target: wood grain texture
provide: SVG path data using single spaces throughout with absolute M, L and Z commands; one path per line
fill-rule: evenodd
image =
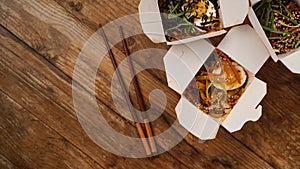
M 218 145 L 222 145 L 221 140 L 218 140 L 216 144 L 212 142 L 212 147 L 211 151 L 216 152 L 223 158 L 223 161 L 228 161 L 229 164 L 232 161 L 238 161 L 234 159 L 239 159 L 238 164 L 248 166 L 269 166 L 258 158 L 251 152 L 249 152 L 247 157 L 249 160 L 245 159 L 244 154 L 248 152 L 248 150 L 244 148 L 242 144 L 228 136 L 228 141 L 232 142 L 228 144 L 233 146 L 227 147 L 235 150 L 229 153 Z M 152 89 L 160 89 L 166 93 L 169 103 L 166 108 L 165 112 L 170 114 L 174 119 L 176 116 L 174 110 L 178 100 L 178 96 L 164 84 L 154 78 L 147 72 L 141 74 L 139 81 L 145 82 L 149 83 L 150 80 L 152 85 L 143 86 L 142 91 L 144 95 L 145 101 Z M 100 64 L 101 72 L 102 72 L 101 77 L 97 84 L 96 92 L 101 94 L 101 98 L 99 94 L 98 96 L 99 100 L 103 103 L 107 105 L 111 108 L 116 111 L 115 107 L 110 97 L 104 94 L 110 93 L 110 80 L 112 75 L 113 69 L 110 65 L 110 60 L 106 58 L 102 62 L 102 68 Z M 72 71 L 73 67 L 69 67 L 69 59 L 71 58 L 76 59 L 76 54 L 75 56 L 76 51 L 68 52 L 73 49 L 71 44 L 71 47 L 65 51 L 65 57 L 57 56 L 56 62 L 51 62 L 69 76 L 72 76 Z M 76 25 L 76 20 L 71 17 L 60 22 L 54 20 L 55 18 L 49 22 L 56 22 L 54 26 L 61 25 L 58 29 L 60 29 L 61 34 L 65 34 L 71 39 L 72 37 L 75 42 L 74 36 L 67 35 L 71 32 L 81 32 L 78 36 L 82 36 L 82 31 L 85 31 L 85 29 L 76 29 L 78 27 L 71 27 L 76 30 L 69 30 L 70 28 L 66 26 L 63 27 L 63 22 L 72 22 L 66 25 Z M 46 7 L 39 5 L 40 8 L 35 7 L 34 9 L 41 11 L 37 17 L 39 18 L 32 17 L 32 19 L 38 20 L 35 22 L 40 22 L 45 20 L 44 16 L 40 15 L 49 15 L 46 13 L 50 10 L 48 6 L 52 6 L 51 4 L 55 5 L 55 3 L 48 2 Z M 9 27 L 15 23 L 19 25 L 22 21 L 24 28 L 28 23 L 23 20 L 25 19 L 19 19 L 16 21 L 12 21 L 18 17 L 8 16 L 11 18 L 5 18 L 9 30 L 14 30 Z M 166 126 L 162 124 L 164 123 L 159 123 L 156 125 L 154 121 L 154 126 L 157 126 L 154 130 L 157 135 L 159 133 L 164 130 L 158 128 L 161 126 Z M 123 59 L 124 55 L 118 51 L 114 50 L 116 56 L 119 61 Z M 20 38 L 25 40 L 32 38 L 26 34 L 19 32 Z M 218 165 L 222 166 L 222 160 L 215 160 L 220 157 L 210 158 L 214 161 L 215 165 L 220 164 Z M 63 97 L 59 97 L 62 99 L 52 98 L 58 102 L 55 104 L 62 104 L 59 102 L 66 102 L 66 99 Z M 27 2 L 23 6 L 21 4 L 18 9 L 24 9 L 28 10 L 28 6 L 26 9 Z M 48 42 L 46 41 L 55 41 L 53 40 L 47 40 L 43 42 L 43 46 L 47 46 Z M 196 165 L 202 166 L 206 164 L 197 164 L 196 160 L 192 160 L 196 163 L 188 165 Z M 59 12 L 58 15 L 62 15 L 64 11 L 60 11 L 59 5 L 57 8 Z M 83 37 L 79 37 L 76 41 L 83 39 L 87 39 L 87 37 Z M 249 165 L 248 160 L 255 161 L 254 163 Z M 12 5 L 8 4 L 6 6 L 11 6 L 12 9 L 17 8 Z M 188 157 L 197 159 L 199 156 L 192 156 Z M 160 56 L 160 63 L 162 64 L 162 56 Z M 188 144 L 192 143 L 192 141 L 188 139 Z M 40 35 L 46 38 L 50 36 Z M 226 135 L 227 133 L 223 130 L 221 130 Z M 28 11 L 28 13 L 33 13 L 32 11 Z M 224 159 L 224 154 L 227 154 L 225 158 Z M 50 25 L 55 23 L 47 23 Z M 25 38 L 21 37 L 23 36 L 28 36 Z M 177 154 L 177 156 L 181 156 L 181 154 Z M 42 55 L 44 53 L 38 52 Z M 30 41 L 36 41 L 31 39 Z M 84 41 L 80 42 L 84 44 Z M 64 58 L 68 56 L 68 59 Z M 236 162 L 234 163 L 238 166 Z M 51 50 L 58 51 L 53 49 Z M 35 47 L 31 45 L 33 48 Z M 12 20 L 9 22 L 7 21 Z
M 92 168 L 101 168 L 97 163 L 66 140 L 60 135 L 47 126 L 25 109 L 19 105 L 0 90 L 0 101 L 2 105 L 0 109 L 1 114 L 0 125 L 1 130 L 0 141 L 0 150 L 13 164 L 4 165 L 10 168 L 14 168 L 14 165 L 20 168 Z
M 29 111 L 40 120 L 52 128 L 64 138 L 105 168 L 123 168 L 130 166 L 153 168 L 160 166 L 167 168 L 272 168 L 293 168 L 298 165 L 299 147 L 293 140 L 299 140 L 299 132 L 297 128 L 297 103 L 299 96 L 298 80 L 281 65 L 275 64 L 270 60 L 265 64 L 273 66 L 261 70 L 259 77 L 273 85 L 274 90 L 280 86 L 285 85 L 285 90 L 280 90 L 272 95 L 268 94 L 269 100 L 265 99 L 263 103 L 265 113 L 259 122 L 247 124 L 242 130 L 231 135 L 223 129 L 219 131 L 217 139 L 200 144 L 195 137 L 188 135 L 185 140 L 167 153 L 165 153 L 154 159 L 129 159 L 115 156 L 96 146 L 84 133 L 77 120 L 73 109 L 71 87 L 72 75 L 77 57 L 86 40 L 97 30 L 99 22 L 104 24 L 123 16 L 137 12 L 138 1 L 127 1 L 123 0 L 111 1 L 94 0 L 80 1 L 52 1 L 48 0 L 34 1 L 0 1 L 0 24 L 8 30 L 1 29 L 1 43 L 0 74 L 1 78 L 0 89 L 4 91 L 19 104 Z M 133 137 L 137 137 L 136 131 L 131 122 L 126 120 L 119 115 L 112 101 L 110 94 L 111 79 L 113 72 L 113 68 L 107 56 L 100 65 L 96 81 L 96 91 L 100 109 L 105 112 L 104 115 L 108 122 L 119 132 Z M 138 79 L 140 83 L 144 100 L 148 100 L 149 93 L 154 89 L 161 89 L 167 96 L 168 102 L 165 112 L 162 117 L 152 123 L 155 135 L 161 133 L 173 123 L 176 117 L 174 109 L 179 98 L 177 94 L 166 86 L 165 72 L 151 70 L 139 74 Z M 168 49 L 166 45 L 152 43 L 143 35 L 130 37 L 130 48 L 132 52 L 151 47 L 163 49 Z M 135 60 L 136 67 L 142 67 L 150 62 L 163 65 L 162 54 L 155 57 L 148 54 Z M 284 129 L 275 127 L 284 116 L 277 110 L 284 109 L 286 104 L 295 109 L 289 110 L 288 119 L 283 125 L 288 127 Z M 117 45 L 113 50 L 119 63 L 125 58 L 121 46 Z M 113 30 L 108 32 L 110 40 L 114 42 L 116 38 Z M 283 92 L 285 96 L 280 98 L 284 100 L 291 100 L 279 104 L 277 99 Z M 277 75 L 269 76 L 273 71 L 284 77 L 289 76 L 281 81 Z M 161 148 L 165 144 L 164 140 L 157 140 Z M 83 85 L 84 88 L 92 93 L 95 90 Z M 282 134 L 274 143 L 273 137 Z M 83 5 L 79 8 L 75 5 L 79 3 Z M 275 116 L 267 115 L 274 111 Z M 284 91 L 293 89 L 294 93 Z M 92 61 L 96 56 L 90 56 Z M 133 98 L 133 104 L 138 103 Z M 284 82 L 277 85 L 277 81 Z M 20 39 L 14 38 L 13 34 Z
M 125 162 L 121 162 L 125 158 L 117 158 L 116 156 L 106 153 L 89 140 L 80 127 L 79 123 L 74 118 L 74 111 L 69 111 L 68 106 L 71 101 L 71 85 L 66 83 L 60 76 L 57 76 L 47 63 L 43 63 L 38 56 L 31 52 L 25 47 L 17 43 L 17 39 L 13 38 L 2 29 L 1 34 L 1 38 L 7 41 L 1 49 L 1 54 L 4 56 L 0 62 L 2 68 L 1 73 L 1 77 L 3 82 L 0 86 L 1 89 L 5 91 L 27 109 L 33 112 L 38 118 L 61 134 L 69 141 L 91 157 L 104 167 L 138 166 L 142 168 L 144 163 L 148 161 L 147 167 L 153 167 L 163 165 L 167 168 L 184 166 L 204 168 L 216 166 L 231 165 L 233 168 L 239 165 L 247 167 L 256 166 L 268 166 L 268 164 L 246 149 L 238 142 L 228 135 L 231 146 L 227 148 L 234 151 L 229 152 L 221 146 L 222 139 L 215 143 L 211 142 L 211 147 L 210 151 L 221 155 L 219 157 L 212 153 L 212 156 L 202 153 L 185 142 L 181 143 L 176 150 L 161 155 L 153 163 L 151 159 L 143 161 L 138 161 L 134 159 L 125 159 Z M 136 131 L 132 126 L 128 126 L 128 123 L 113 113 L 105 113 L 106 117 L 112 126 L 122 133 L 133 136 Z M 158 133 L 162 132 L 164 128 L 169 127 L 163 118 L 153 124 L 154 130 Z M 112 111 L 101 103 L 99 107 L 106 112 Z M 99 158 L 96 154 L 104 154 L 108 159 Z M 164 140 L 156 140 L 159 145 L 165 145 Z M 181 153 L 186 152 L 189 154 L 183 158 Z M 61 84 L 64 84 L 65 90 L 60 89 Z M 207 159 L 199 160 L 202 156 L 206 156 Z M 174 117 L 171 116 L 169 121 L 174 121 Z M 185 164 L 187 161 L 193 161 L 195 162 Z M 255 161 L 249 165 L 248 161 Z M 194 143 L 197 143 L 197 139 L 194 138 Z M 43 88 L 45 83 L 48 88 Z M 68 125 L 63 123 L 68 120 Z M 10 52 L 14 48 L 14 53 Z M 229 154 L 225 158 L 224 154 Z M 14 88 L 9 87 L 13 84 Z M 247 154 L 246 158 L 243 154 Z M 236 159 L 240 159 L 237 163 Z M 53 79 L 54 75 L 57 78 Z M 49 114 L 48 112 L 54 112 Z M 114 161 L 120 161 L 117 163 Z
M 120 158 L 102 149 L 90 140 L 81 127 L 76 117 L 74 110 L 68 110 L 68 105 L 72 106 L 72 102 L 71 93 L 71 84 L 64 81 L 61 77 L 56 75 L 51 69 L 51 65 L 46 66 L 39 58 L 40 57 L 30 51 L 26 51 L 27 48 L 15 42 L 7 36 L 4 35 L 3 28 L 1 34 L 1 38 L 5 38 L 7 41 L 6 46 L 1 46 L 0 51 L 2 57 L 0 59 L 0 74 L 1 80 L 0 89 L 7 92 L 10 97 L 11 97 L 31 112 L 43 122 L 66 138 L 70 142 L 87 154 L 105 168 L 121 168 L 127 165 L 142 167 L 153 167 L 162 165 L 165 160 L 169 161 L 166 166 L 171 168 L 175 166 L 181 166 L 185 168 L 183 164 L 170 155 L 164 153 L 162 158 L 155 159 L 156 163 L 152 163 L 150 158 L 148 161 L 148 165 L 144 166 L 145 161 L 141 161 L 137 159 L 130 159 Z M 99 106 L 102 110 L 107 112 L 106 117 L 112 127 L 117 128 L 127 135 L 133 135 L 136 133 L 136 129 L 130 125 L 125 125 L 128 123 L 119 117 L 103 104 L 99 104 Z M 9 50 L 12 48 L 15 50 L 20 49 L 21 55 L 16 55 Z M 68 89 L 62 90 L 58 87 L 62 85 Z M 49 77 L 53 77 L 58 76 L 55 80 Z M 21 59 L 26 57 L 26 61 Z
M 1 154 L 0 155 L 0 168 L 13 169 L 17 169 L 17 167 L 5 157 Z
M 269 60 L 260 71 L 257 76 L 268 84 L 268 93 L 262 102 L 263 110 L 263 115 L 261 119 L 254 124 L 246 124 L 241 131 L 232 134 L 264 159 L 277 168 L 298 168 L 300 165 L 300 133 L 299 124 L 300 116 L 299 112 L 300 108 L 300 75 L 292 74 L 281 62 L 275 63 L 270 59 Z

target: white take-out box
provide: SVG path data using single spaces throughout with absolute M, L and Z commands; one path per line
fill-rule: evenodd
M 252 25 L 268 50 L 270 52 L 269 53 L 275 62 L 277 62 L 279 59 L 291 72 L 300 74 L 300 47 L 289 52 L 284 54 L 276 55 L 276 54 L 271 45 L 257 17 L 252 7 L 250 7 L 248 15 L 250 21 Z M 252 6 L 261 0 L 250 0 Z M 300 6 L 300 0 L 294 0 L 299 6 Z
M 142 26 L 144 33 L 155 43 L 160 43 L 165 42 L 169 45 L 173 45 L 191 42 L 196 40 L 208 38 L 220 35 L 226 33 L 226 31 L 222 30 L 193 37 L 175 41 L 174 42 L 170 42 L 166 40 L 162 22 L 161 14 L 159 8 L 158 4 L 158 0 L 140 0 L 139 10 L 140 22 Z M 226 28 L 237 25 L 243 23 L 248 13 L 249 5 L 249 0 L 219 0 L 220 9 L 219 10 L 221 20 L 222 18 L 224 28 Z
M 268 50 L 267 50 L 255 31 L 250 25 L 243 25 L 232 28 L 217 47 L 235 61 L 245 68 L 249 72 L 250 72 L 245 92 L 241 96 L 237 103 L 229 114 L 225 119 L 221 120 L 216 119 L 204 113 L 185 98 L 183 93 L 194 77 L 206 60 L 215 49 L 215 47 L 206 40 L 203 39 L 185 44 L 172 46 L 165 56 L 164 61 L 167 77 L 168 86 L 180 94 L 181 94 L 181 98 L 175 109 L 179 123 L 190 132 L 202 140 L 206 140 L 215 138 L 220 125 L 227 129 L 230 133 L 241 129 L 244 124 L 248 121 L 255 121 L 259 119 L 262 114 L 262 108 L 259 104 L 267 92 L 266 83 L 256 78 L 255 75 L 266 61 L 269 56 Z

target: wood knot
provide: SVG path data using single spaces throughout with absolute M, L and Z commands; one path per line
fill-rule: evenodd
M 83 7 L 82 3 L 80 2 L 74 3 L 76 2 L 70 1 L 72 2 L 69 2 L 70 7 L 77 11 L 80 11 Z
M 128 38 L 127 39 L 128 46 L 132 46 L 136 43 L 135 42 L 134 38 L 130 37 Z

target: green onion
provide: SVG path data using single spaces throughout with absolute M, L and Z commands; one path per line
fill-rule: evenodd
M 209 90 L 212 85 L 212 83 L 207 84 L 209 85 L 206 84 L 206 96 L 209 100 L 210 99 L 209 92 Z
M 180 3 L 179 1 L 174 8 L 173 8 L 171 12 L 170 10 L 170 14 L 173 14 L 178 7 Z
M 271 5 L 269 2 L 266 12 L 264 20 L 265 18 L 264 23 L 265 26 L 269 26 L 270 22 L 269 23 L 270 16 L 271 10 L 272 12 Z
M 259 10 L 261 7 L 267 3 L 267 1 L 262 1 L 254 5 L 254 10 L 255 12 Z
M 166 31 L 168 31 L 180 28 L 182 26 L 192 26 L 192 24 L 190 23 L 180 23 L 182 24 L 178 24 L 177 26 L 167 29 Z
M 280 12 L 278 11 L 276 11 L 277 13 L 287 19 L 294 24 L 296 24 L 297 26 L 298 22 L 297 21 L 290 18 L 291 17 L 286 16 Z
M 185 14 L 186 13 L 182 12 L 177 14 L 171 14 L 173 13 L 168 14 L 168 19 L 173 19 L 181 16 Z
M 261 24 L 262 22 L 263 21 L 266 10 L 263 9 L 261 14 L 260 18 Z
M 298 48 L 300 44 L 300 40 L 298 40 L 297 45 L 296 43 L 295 48 Z
M 280 0 L 279 2 L 280 4 L 288 14 L 290 16 L 291 16 L 291 12 L 287 9 L 287 7 L 282 4 Z
M 295 35 L 295 33 L 287 32 L 283 32 L 276 30 L 273 29 L 265 26 L 262 26 L 264 30 L 269 31 L 274 33 L 286 35 L 287 34 L 291 35 Z
M 300 33 L 298 33 L 298 35 L 296 39 L 298 40 L 298 41 L 295 46 L 295 48 L 298 48 L 300 44 Z
M 268 37 L 269 40 L 277 40 L 285 38 L 286 37 L 282 37 L 278 36 L 280 37 Z
M 274 17 L 275 19 L 274 14 L 272 11 L 271 16 L 271 23 L 270 27 L 276 30 L 276 27 L 274 23 Z

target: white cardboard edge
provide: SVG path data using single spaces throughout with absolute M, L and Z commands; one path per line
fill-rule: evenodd
M 267 48 L 273 60 L 276 62 L 279 60 L 292 72 L 295 73 L 300 74 L 300 48 L 295 49 L 288 53 L 284 54 L 276 55 L 276 54 L 271 45 L 263 29 L 260 24 L 258 19 L 252 7 L 250 7 L 248 15 L 250 21 L 252 25 Z M 260 1 L 261 0 L 251 0 L 251 4 L 252 6 L 256 3 Z M 300 0 L 295 0 L 295 1 L 300 7 Z
M 256 31 L 258 35 L 261 39 L 268 50 L 270 55 L 271 55 L 272 59 L 276 62 L 278 61 L 278 57 L 272 47 L 266 35 L 265 34 L 265 33 L 259 22 L 258 18 L 257 18 L 255 13 L 253 9 L 251 8 L 253 7 L 250 7 L 248 15 L 250 22 L 251 23 L 253 27 Z
M 165 36 L 162 21 L 158 4 L 158 0 L 141 0 L 139 5 L 139 9 L 140 21 L 142 28 L 147 37 L 155 43 L 160 43 L 165 42 L 169 45 L 175 45 L 187 43 L 197 40 L 209 38 L 221 35 L 227 32 L 222 30 L 201 35 L 172 42 L 167 42 Z M 249 0 L 220 0 L 220 14 L 223 21 L 224 27 L 225 28 L 243 23 L 247 15 L 249 7 Z
M 224 26 L 224 28 L 227 28 L 236 25 L 242 24 L 244 21 L 247 15 L 249 8 L 249 1 L 247 0 L 219 0 L 220 10 L 221 11 L 220 13 Z
M 140 21 L 143 31 L 147 37 L 155 43 L 159 43 L 166 42 L 162 21 L 158 5 L 157 0 L 141 0 L 138 9 L 139 7 L 139 15 Z
M 179 40 L 172 42 L 167 41 L 167 43 L 166 41 L 167 45 L 176 45 L 188 43 L 199 40 L 204 39 L 205 39 L 221 35 L 226 33 L 228 31 L 224 30 L 220 30 L 220 31 L 213 32 L 205 34 L 198 36 L 193 37 L 180 40 Z
M 171 47 L 164 57 L 164 62 L 166 73 L 167 78 L 168 86 L 180 94 L 182 94 L 185 89 L 192 80 L 209 55 L 215 48 L 208 41 L 204 40 L 195 41 L 187 44 L 176 45 Z
M 252 6 L 261 0 L 250 0 L 250 5 Z
M 300 74 L 300 48 L 298 48 L 298 50 L 279 60 L 292 72 L 295 73 Z
M 237 62 L 253 74 L 248 76 L 248 85 L 246 86 L 246 90 L 242 95 L 237 103 L 223 122 L 222 126 L 228 130 L 228 131 L 233 132 L 241 129 L 244 124 L 249 121 L 254 121 L 258 120 L 262 113 L 262 107 L 255 108 L 266 94 L 266 84 L 253 76 L 258 72 L 269 56 L 268 51 L 254 29 L 249 25 L 241 25 L 231 29 L 218 46 L 218 48 L 227 54 L 231 58 Z
M 240 130 L 246 122 L 251 121 L 256 121 L 261 117 L 262 113 L 262 107 L 258 105 L 266 94 L 267 92 L 267 84 L 262 81 L 254 77 L 253 76 L 253 80 L 249 85 L 246 90 L 239 99 L 238 103 L 235 105 L 233 109 L 225 119 L 222 124 L 222 126 L 228 130 L 230 132 L 234 132 Z
M 256 74 L 266 61 L 268 59 L 269 55 L 268 51 L 265 47 L 263 43 L 258 36 L 255 30 L 249 25 L 243 25 L 232 28 L 217 47 L 218 48 L 227 54 L 231 58 L 237 62 L 249 71 L 254 74 Z
M 190 103 L 189 101 L 182 97 L 178 103 L 175 109 L 178 119 L 179 123 L 186 129 L 194 135 L 202 140 L 214 139 L 215 138 L 219 128 L 220 124 L 216 121 L 214 120 L 206 114 L 202 113 L 199 109 Z
M 173 46 L 170 49 L 167 53 L 164 58 L 164 63 L 166 71 L 167 79 L 169 87 L 171 88 L 181 95 L 187 86 L 191 81 L 200 68 L 215 48 L 208 41 L 204 40 L 198 40 L 190 43 Z M 232 58 L 252 73 L 256 74 L 258 71 L 266 61 L 269 56 L 268 52 L 252 27 L 248 25 L 241 25 L 231 29 L 218 46 L 219 49 L 223 51 Z M 242 39 L 248 39 L 246 40 L 241 40 Z
M 222 124 L 227 129 L 232 132 L 238 130 L 248 121 L 256 121 L 261 115 L 261 107 L 255 108 L 266 93 L 266 84 L 253 76 L 261 66 L 263 61 L 265 61 L 269 56 L 267 50 L 260 44 L 262 43 L 257 36 L 253 28 L 248 25 L 241 25 L 243 26 L 238 26 L 231 29 L 220 44 L 219 48 L 228 54 L 234 53 L 236 55 L 228 55 L 234 60 L 253 73 L 248 79 L 248 84 L 244 93 L 238 102 Z M 182 94 L 195 75 L 215 48 L 207 41 L 201 40 L 182 45 L 172 46 L 164 58 L 164 62 L 167 74 L 167 78 L 169 87 Z M 203 140 L 215 138 L 217 128 L 219 128 L 218 122 L 213 118 L 204 113 L 183 97 L 182 97 L 175 110 L 180 124 L 196 136 Z M 242 57 L 246 53 L 259 54 L 262 58 L 248 57 Z M 237 38 L 247 38 L 247 40 L 239 41 L 236 43 L 232 42 Z M 235 53 L 236 49 L 240 49 L 239 53 Z M 240 48 L 242 46 L 246 46 L 246 48 Z M 250 98 L 250 100 L 246 100 L 245 98 Z M 261 48 L 256 49 L 259 45 Z M 243 61 L 242 65 L 239 61 Z M 231 44 L 228 46 L 224 44 Z M 246 111 L 246 113 L 240 113 Z

